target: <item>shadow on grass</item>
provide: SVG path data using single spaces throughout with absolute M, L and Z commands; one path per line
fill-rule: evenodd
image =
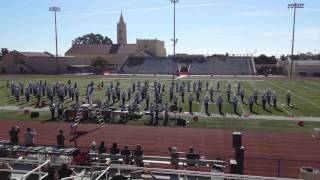
M 294 106 L 288 106 L 292 109 L 298 110 L 298 108 Z
M 20 103 L 16 105 L 18 106 L 22 106 L 27 104 L 29 102 L 25 101 L 24 102 L 20 102 Z
M 250 111 L 250 112 L 256 115 L 257 115 L 259 114 L 255 111 L 254 110 Z
M 274 107 L 275 110 L 279 112 L 284 112 L 282 110 L 277 107 Z
M 264 110 L 268 113 L 272 114 L 272 111 L 271 111 L 266 108 Z

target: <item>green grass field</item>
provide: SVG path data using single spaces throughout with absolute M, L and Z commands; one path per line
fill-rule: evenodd
M 245 91 L 245 102 L 247 101 L 248 95 L 252 93 L 254 89 L 258 89 L 259 95 L 265 90 L 270 88 L 276 92 L 278 96 L 278 105 L 279 109 L 277 110 L 270 106 L 267 106 L 268 111 L 263 110 L 261 106 L 254 105 L 254 109 L 259 115 L 276 116 L 318 117 L 320 117 L 320 81 L 314 80 L 296 80 L 292 81 L 284 80 L 245 80 L 241 79 L 240 82 Z M 129 85 L 131 87 L 132 82 L 137 82 L 138 78 L 114 78 L 110 78 L 91 76 L 2 76 L 0 82 L 0 107 L 7 106 L 23 108 L 27 107 L 34 108 L 35 98 L 34 96 L 29 103 L 25 103 L 24 97 L 21 98 L 20 102 L 16 102 L 14 97 L 11 96 L 10 91 L 6 88 L 7 81 L 13 81 L 17 83 L 21 81 L 25 83 L 32 81 L 45 80 L 49 83 L 54 83 L 58 81 L 61 83 L 65 83 L 70 79 L 72 83 L 76 81 L 80 89 L 81 101 L 85 101 L 84 93 L 87 85 L 91 80 L 97 85 L 103 81 L 106 87 L 111 81 L 115 82 L 119 81 L 121 89 L 127 90 Z M 226 129 L 262 130 L 289 131 L 296 131 L 296 123 L 291 121 L 284 121 L 280 122 L 271 120 L 259 120 L 241 121 L 236 119 L 216 118 L 209 118 L 203 118 L 198 122 L 192 122 L 189 126 L 194 127 L 219 128 Z M 223 111 L 232 115 L 233 112 L 231 104 L 227 102 L 225 90 L 226 85 L 229 81 L 232 85 L 232 90 L 236 92 L 236 86 L 240 80 L 235 79 L 231 80 L 220 80 L 216 79 L 208 80 L 203 80 L 203 89 L 205 89 L 205 81 L 209 81 L 209 86 L 216 86 L 217 81 L 220 81 L 220 89 L 224 99 Z M 16 111 L 0 110 L 0 119 L 26 120 L 30 120 L 28 116 L 24 115 L 21 111 Z M 194 101 L 193 106 L 193 111 L 204 113 L 203 98 L 208 92 L 204 91 L 201 94 L 200 103 Z M 152 87 L 153 81 L 157 80 L 166 85 L 166 92 L 168 92 L 169 84 L 172 80 L 167 79 L 139 78 L 141 82 L 148 80 Z M 249 110 L 248 105 L 240 103 L 240 97 L 239 99 L 238 113 L 243 114 L 249 114 Z M 286 94 L 287 90 L 291 90 L 294 108 L 286 106 Z M 95 99 L 105 100 L 105 89 L 95 89 Z M 189 92 L 185 93 L 185 103 L 180 104 L 184 111 L 188 111 L 188 100 Z M 218 113 L 218 107 L 214 104 L 209 104 L 209 111 L 212 113 Z M 320 123 L 314 122 L 310 122 L 304 129 L 310 129 L 314 127 L 320 127 Z M 38 120 L 45 120 L 49 119 L 49 114 L 44 111 Z M 150 101 L 151 103 L 154 97 L 153 88 L 149 88 Z M 130 122 L 129 124 L 142 125 L 147 119 L 136 122 Z M 66 99 L 65 107 L 71 106 L 74 102 Z M 163 98 L 164 102 L 169 101 L 168 93 L 165 93 Z M 174 80 L 177 81 L 188 81 L 188 79 Z M 141 109 L 144 109 L 145 105 L 143 101 Z M 114 107 L 119 107 L 119 101 Z M 261 99 L 259 98 L 259 102 L 261 105 Z M 219 92 L 214 95 L 218 96 Z

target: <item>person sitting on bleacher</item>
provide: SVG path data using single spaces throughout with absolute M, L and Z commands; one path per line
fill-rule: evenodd
M 90 153 L 96 153 L 96 142 L 94 141 L 92 141 L 90 151 Z
M 36 131 L 31 129 L 32 128 L 27 128 L 27 130 L 25 134 L 25 145 L 28 146 L 33 146 L 34 144 L 36 133 Z
M 113 144 L 110 150 L 110 154 L 111 156 L 110 157 L 111 161 L 115 161 L 119 159 L 116 158 L 116 155 L 120 153 L 120 151 L 118 147 L 117 148 L 117 143 L 113 143 Z
M 113 144 L 110 150 L 110 154 L 119 154 L 120 151 L 117 146 L 117 143 L 113 143 Z
M 73 175 L 76 175 L 74 171 L 69 168 L 68 168 L 66 164 L 62 164 L 61 167 L 58 172 L 59 179 L 66 178 L 64 177 L 69 177 Z
M 105 142 L 103 141 L 101 141 L 98 149 L 98 153 L 101 154 L 106 153 L 106 151 Z
M 99 146 L 98 149 L 98 154 L 100 155 L 101 154 L 105 154 L 107 151 L 107 147 L 106 149 L 105 142 L 103 141 L 101 141 Z M 106 158 L 102 156 L 98 156 L 98 159 L 100 163 L 105 163 L 106 162 Z
M 198 163 L 194 162 L 194 161 L 199 159 L 199 154 L 194 153 L 194 150 L 192 146 L 189 148 L 189 151 L 186 155 L 187 160 L 187 164 L 190 166 L 194 166 Z
M 179 153 L 177 152 L 177 148 L 175 147 L 169 147 L 169 151 L 171 154 L 171 165 L 174 166 L 175 169 L 177 169 L 179 165 Z
M 0 169 L 4 170 L 6 171 L 1 171 L 0 174 L 0 179 L 3 180 L 10 180 L 12 171 L 13 170 L 11 166 L 7 163 L 1 162 L 0 165 Z
M 71 164 L 79 166 L 90 166 L 91 164 L 91 160 L 92 160 L 89 154 L 89 152 L 85 151 L 81 152 L 76 154 L 78 155 L 75 155 L 75 157 L 73 157 Z
M 129 151 L 127 146 L 124 146 L 124 148 L 121 152 L 121 155 L 124 156 L 123 159 L 123 163 L 125 164 L 129 164 L 131 161 L 131 154 L 130 149 Z
M 44 180 L 57 180 L 58 179 L 56 171 L 54 167 L 49 167 L 47 171 L 48 175 L 47 176 L 42 179 Z
M 133 158 L 137 166 L 143 167 L 143 159 L 142 161 L 143 152 L 142 148 L 140 144 L 138 144 L 136 148 L 136 150 L 134 150 L 133 154 Z

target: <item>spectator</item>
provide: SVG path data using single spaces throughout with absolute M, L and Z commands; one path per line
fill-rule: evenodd
M 113 143 L 113 144 L 110 150 L 110 154 L 119 154 L 120 151 L 117 146 L 117 143 Z
M 20 128 L 17 126 L 12 126 L 11 130 L 9 132 L 10 139 L 10 143 L 13 145 L 18 145 L 19 143 L 19 136 Z
M 194 150 L 192 146 L 191 146 L 188 153 L 186 155 L 187 161 L 190 161 L 186 163 L 190 166 L 194 166 L 198 163 L 194 162 L 199 159 L 199 154 L 194 153 Z
M 92 141 L 92 143 L 90 151 L 92 153 L 96 153 L 96 142 L 94 141 Z
M 45 180 L 58 180 L 57 173 L 55 169 L 56 168 L 50 167 L 49 167 L 47 171 L 48 175 L 44 178 L 42 179 Z
M 113 144 L 110 150 L 110 154 L 111 156 L 110 157 L 111 161 L 116 161 L 119 159 L 115 156 L 120 153 L 120 151 L 117 146 L 117 143 L 113 143 Z
M 101 140 L 100 145 L 98 149 L 98 153 L 101 154 L 106 153 L 106 150 L 105 143 L 106 142 L 102 141 Z
M 36 131 L 34 129 L 28 128 L 27 127 L 27 131 L 25 133 L 25 145 L 28 146 L 32 146 L 36 143 L 34 143 L 35 141 Z
M 121 152 L 121 155 L 124 156 L 123 159 L 123 163 L 125 164 L 129 164 L 131 161 L 131 154 L 130 149 L 129 151 L 127 146 L 124 146 L 124 148 Z
M 62 164 L 62 165 L 59 171 L 58 172 L 59 179 L 66 178 L 64 177 L 69 177 L 76 174 L 75 173 L 75 172 L 69 168 L 68 169 L 67 164 Z
M 57 147 L 60 148 L 64 148 L 65 147 L 64 143 L 65 139 L 65 137 L 63 133 L 63 132 L 62 128 L 60 131 L 59 129 L 59 134 L 57 136 Z
M 73 164 L 81 166 L 89 166 L 90 164 L 90 158 L 88 153 L 86 152 L 81 152 L 80 154 L 73 158 Z
M 7 163 L 1 162 L 0 165 L 0 169 L 4 170 L 0 172 L 0 179 L 3 180 L 10 180 L 12 171 L 13 170 L 11 166 Z
M 138 144 L 136 148 L 136 150 L 134 150 L 133 154 L 133 158 L 137 166 L 143 167 L 143 159 L 142 161 L 143 152 L 142 148 L 140 144 Z
M 169 151 L 171 154 L 171 165 L 175 167 L 175 169 L 177 169 L 179 165 L 179 153 L 177 152 L 177 148 L 175 147 L 169 147 Z

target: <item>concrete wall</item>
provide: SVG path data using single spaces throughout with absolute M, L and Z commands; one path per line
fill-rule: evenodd
M 83 58 L 73 57 L 57 57 L 59 58 L 51 57 L 27 57 L 22 55 L 18 53 L 11 53 L 7 55 L 6 55 L 1 62 L 0 67 L 0 73 L 2 73 L 4 67 L 5 73 L 10 74 L 50 74 L 63 73 L 67 73 L 67 67 L 70 65 L 90 65 L 91 63 L 90 59 L 82 57 Z
M 108 63 L 108 64 L 115 65 L 120 65 L 125 62 L 125 61 L 128 57 L 128 55 L 124 54 L 102 54 L 98 55 L 82 54 L 73 54 L 73 57 L 78 59 L 81 60 L 87 64 L 85 65 L 90 65 L 92 63 L 92 59 L 99 56 L 99 57 L 103 57 Z
M 4 60 L 3 62 L 1 59 L 0 64 L 0 74 L 4 74 L 5 72 Z
M 137 39 L 137 43 L 136 41 L 137 47 L 137 51 L 145 51 L 152 55 L 153 56 L 158 57 L 162 57 L 166 56 L 166 50 L 165 48 L 164 41 L 155 40 L 151 40 Z
M 297 76 L 315 76 L 315 74 L 319 74 L 316 76 L 319 76 L 320 74 L 320 65 L 300 65 L 296 63 L 294 63 L 293 66 L 293 73 Z
M 320 63 L 302 64 L 300 64 L 295 61 L 293 61 L 292 71 L 293 76 L 314 76 L 316 72 L 317 73 L 320 74 Z M 287 61 L 281 61 L 279 65 L 279 66 L 283 67 L 284 74 L 286 75 L 290 75 L 291 60 L 289 57 L 285 60 Z

